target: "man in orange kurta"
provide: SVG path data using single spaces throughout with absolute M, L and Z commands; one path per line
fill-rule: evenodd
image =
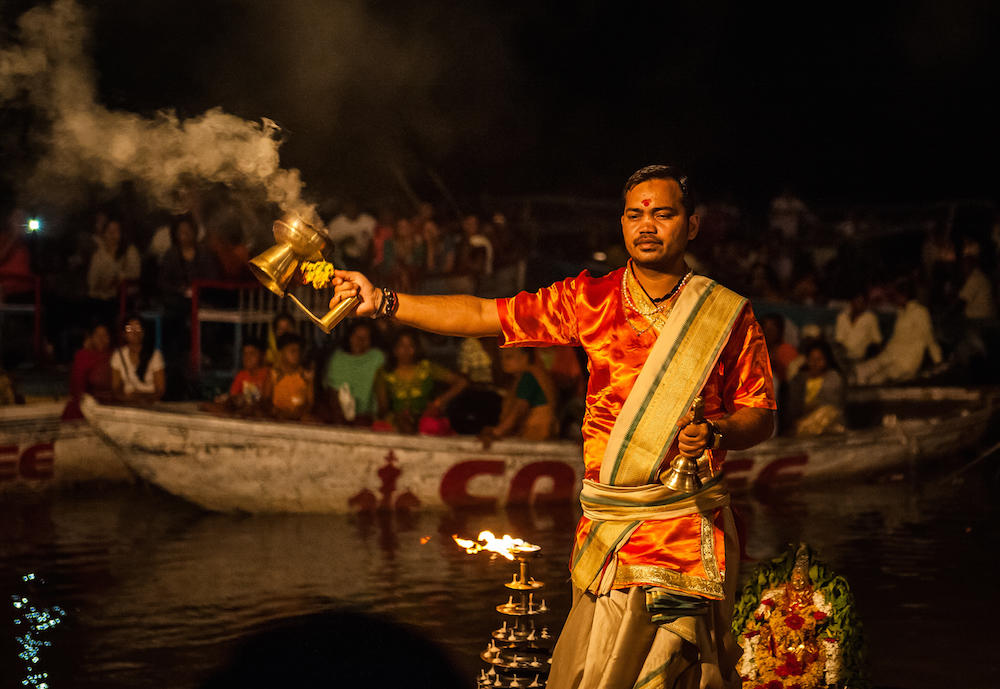
M 332 307 L 346 298 L 361 297 L 357 314 L 391 318 L 434 332 L 471 337 L 502 336 L 505 346 L 581 345 L 588 355 L 590 375 L 583 428 L 585 477 L 597 481 L 610 432 L 657 338 L 657 332 L 691 275 L 683 259 L 687 243 L 697 235 L 698 221 L 686 176 L 669 166 L 649 166 L 634 173 L 624 186 L 623 238 L 631 259 L 627 267 L 598 278 L 585 272 L 532 294 L 522 293 L 510 299 L 487 300 L 466 296 L 415 296 L 373 286 L 361 273 L 336 271 Z M 728 619 L 732 604 L 738 558 L 732 519 L 727 506 L 705 515 L 698 513 L 644 521 L 618 550 L 612 591 L 604 594 L 574 590 L 574 606 L 555 652 L 549 687 L 561 689 L 685 686 L 718 687 L 739 686 Z M 662 420 L 681 428 L 660 466 L 667 468 L 676 453 L 695 459 L 708 452 L 707 473 L 717 475 L 722 468 L 726 449 L 745 449 L 769 437 L 773 429 L 774 394 L 766 343 L 748 305 L 739 313 L 701 391 L 708 423 L 692 423 L 692 417 Z M 676 607 L 676 614 L 654 618 L 642 595 L 651 590 Z M 575 534 L 577 548 L 587 539 L 592 522 L 584 516 Z M 712 577 L 703 564 L 710 560 L 719 571 Z M 711 600 L 723 603 L 705 611 Z
M 497 301 L 505 346 L 581 345 L 588 355 L 590 376 L 582 431 L 583 441 L 584 477 L 597 481 L 609 433 L 658 335 L 652 327 L 639 335 L 626 320 L 639 318 L 622 297 L 623 272 L 632 269 L 627 267 L 596 278 L 585 272 L 538 291 Z M 740 407 L 775 409 L 775 403 L 766 344 L 749 305 L 739 317 L 712 373 L 702 391 L 707 419 L 718 419 Z M 673 518 L 667 523 L 649 521 L 639 528 L 619 552 L 619 577 L 629 571 L 635 573 L 617 582 L 625 586 L 662 584 L 638 574 L 642 567 L 651 566 L 703 576 L 698 515 Z M 714 474 L 722 470 L 726 450 L 708 450 Z M 715 542 L 720 569 L 726 569 L 720 524 Z M 579 545 L 586 537 L 590 520 L 582 517 L 574 537 Z M 676 445 L 663 461 L 667 467 L 678 451 Z

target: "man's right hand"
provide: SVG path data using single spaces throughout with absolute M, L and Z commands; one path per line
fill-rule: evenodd
M 354 315 L 372 317 L 376 313 L 382 298 L 382 291 L 374 286 L 361 272 L 341 270 L 335 270 L 332 282 L 334 289 L 334 295 L 330 302 L 329 308 L 333 309 L 341 302 L 355 296 L 360 296 L 361 303 L 356 310 Z

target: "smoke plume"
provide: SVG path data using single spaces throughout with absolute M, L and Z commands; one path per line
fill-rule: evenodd
M 54 0 L 51 5 L 34 7 L 19 18 L 16 43 L 0 48 L 0 107 L 24 101 L 48 123 L 41 143 L 44 151 L 26 187 L 49 190 L 87 180 L 113 189 L 126 182 L 133 183 L 163 209 L 177 208 L 179 192 L 188 184 L 220 183 L 235 189 L 262 190 L 268 201 L 316 222 L 315 208 L 301 199 L 303 186 L 298 169 L 282 169 L 279 159 L 281 132 L 271 120 L 248 121 L 215 108 L 193 118 L 181 119 L 173 111 L 162 111 L 151 117 L 111 110 L 98 103 L 94 70 L 87 52 L 88 18 L 75 0 Z

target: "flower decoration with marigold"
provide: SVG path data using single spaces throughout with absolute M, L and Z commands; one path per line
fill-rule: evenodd
M 334 276 L 334 265 L 326 261 L 317 261 L 315 262 L 303 262 L 300 267 L 304 284 L 311 284 L 314 289 L 322 289 L 329 286 Z

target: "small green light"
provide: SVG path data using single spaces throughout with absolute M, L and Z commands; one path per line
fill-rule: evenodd
M 37 232 L 41 230 L 41 220 L 37 218 L 30 218 L 27 224 L 27 228 L 29 232 Z

